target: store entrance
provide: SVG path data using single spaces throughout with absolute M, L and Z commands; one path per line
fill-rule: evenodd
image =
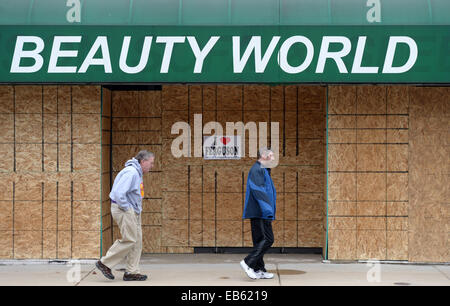
M 123 167 L 124 163 L 143 148 L 156 153 L 156 165 L 144 178 L 143 225 L 143 253 L 189 253 L 206 250 L 246 248 L 252 246 L 250 223 L 242 218 L 247 176 L 248 171 L 257 158 L 249 156 L 250 151 L 249 142 L 255 138 L 251 133 L 245 133 L 245 154 L 240 159 L 208 160 L 194 155 L 194 136 L 195 120 L 200 114 L 203 128 L 208 122 L 217 122 L 225 129 L 227 122 L 253 122 L 259 127 L 260 122 L 267 122 L 267 145 L 275 145 L 276 140 L 279 148 L 279 164 L 271 171 L 277 192 L 277 214 L 273 226 L 275 241 L 273 247 L 282 250 L 289 248 L 307 248 L 316 250 L 325 246 L 325 163 L 326 87 L 295 85 L 280 86 L 258 85 L 176 85 L 156 86 L 111 86 L 103 87 L 102 107 L 103 111 L 103 133 L 111 138 L 102 144 L 105 151 L 109 150 L 109 165 L 103 173 L 103 190 L 109 190 L 115 176 Z M 186 123 L 192 131 L 190 156 L 173 157 L 172 142 L 181 135 L 172 132 L 172 127 L 176 122 Z M 103 219 L 110 219 L 103 225 L 104 250 L 120 233 L 105 209 Z M 271 129 L 271 122 L 278 122 L 280 128 L 275 131 Z

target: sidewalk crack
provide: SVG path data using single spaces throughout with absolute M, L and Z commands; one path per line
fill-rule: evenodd
M 277 273 L 279 286 L 282 286 L 281 281 L 280 273 L 279 272 L 278 263 L 276 263 L 276 271 Z

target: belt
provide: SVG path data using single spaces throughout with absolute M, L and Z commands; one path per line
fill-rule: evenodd
M 117 204 L 117 202 L 111 199 L 111 202 Z

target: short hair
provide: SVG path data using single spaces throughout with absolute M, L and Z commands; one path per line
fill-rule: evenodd
M 150 152 L 146 150 L 142 150 L 138 152 L 138 153 L 135 157 L 136 161 L 137 159 L 140 164 L 141 161 L 150 159 L 150 158 L 155 156 L 154 153 Z
M 270 147 L 263 147 L 259 149 L 257 153 L 257 159 L 259 159 L 263 156 L 267 156 L 270 152 L 274 153 L 273 152 Z

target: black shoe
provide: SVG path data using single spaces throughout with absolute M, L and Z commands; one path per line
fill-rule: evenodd
M 135 274 L 128 273 L 126 272 L 123 277 L 123 280 L 126 281 L 143 281 L 147 280 L 147 275 Z
M 103 274 L 106 278 L 113 280 L 115 278 L 111 271 L 112 270 L 105 265 L 104 265 L 100 260 L 96 262 L 96 266 Z

